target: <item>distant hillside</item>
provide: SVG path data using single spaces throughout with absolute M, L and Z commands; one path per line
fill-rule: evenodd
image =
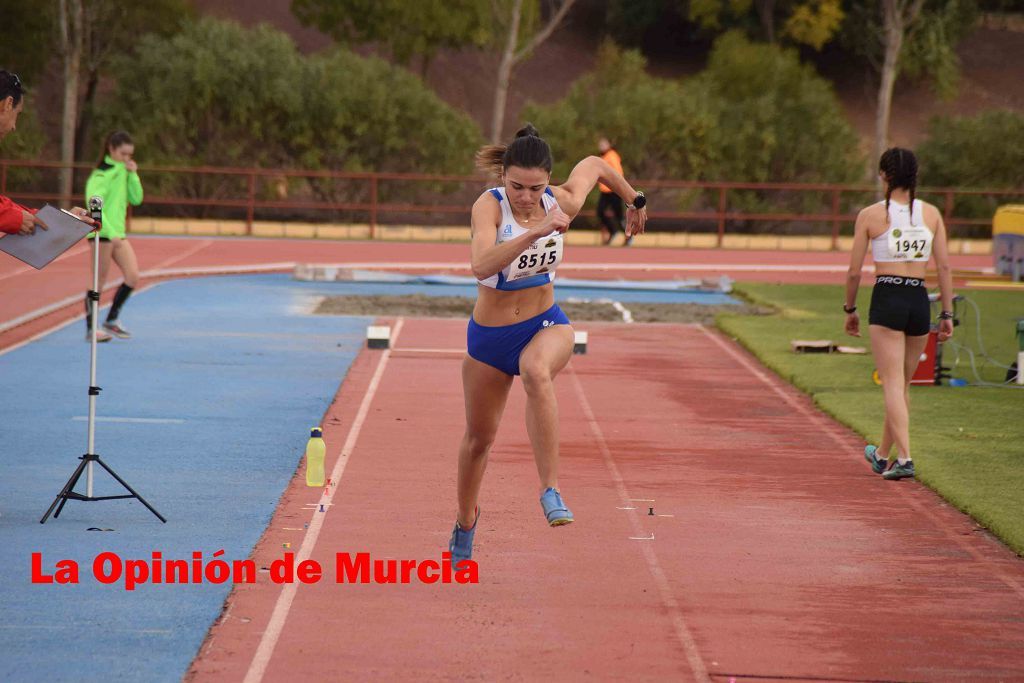
M 904 78 L 897 82 L 890 136 L 896 144 L 915 146 L 925 135 L 928 118 L 937 114 L 971 115 L 990 108 L 1006 108 L 1024 112 L 1024 27 L 1017 21 L 1013 28 L 981 26 L 958 47 L 963 74 L 957 98 L 949 103 L 938 100 L 925 83 L 913 83 Z M 509 135 L 519 125 L 519 113 L 528 100 L 547 103 L 558 100 L 572 82 L 592 67 L 600 35 L 592 20 L 593 4 L 582 0 L 581 10 L 570 15 L 571 21 L 553 36 L 515 73 L 509 95 L 506 131 Z M 442 98 L 471 115 L 485 131 L 489 125 L 496 57 L 473 50 L 447 51 L 438 54 L 429 67 L 426 79 Z M 201 12 L 251 25 L 264 21 L 291 35 L 303 52 L 313 52 L 331 46 L 331 40 L 320 32 L 302 26 L 290 13 L 290 0 L 196 0 Z M 876 85 L 864 64 L 840 62 L 825 55 L 818 62 L 820 73 L 832 80 L 849 119 L 868 147 L 873 135 Z M 662 76 L 682 76 L 700 69 L 700 61 L 676 46 L 666 46 L 651 58 L 651 71 Z

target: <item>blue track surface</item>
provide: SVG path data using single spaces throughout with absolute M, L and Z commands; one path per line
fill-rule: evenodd
M 361 344 L 368 319 L 314 316 L 298 312 L 306 302 L 303 290 L 282 277 L 200 278 L 162 284 L 130 301 L 122 316 L 137 338 L 98 346 L 98 416 L 181 420 L 169 423 L 98 422 L 95 451 L 169 520 L 163 525 L 137 501 L 69 502 L 59 518 L 40 525 L 39 520 L 86 450 L 86 423 L 72 418 L 87 415 L 88 349 L 80 322 L 0 357 L 0 374 L 7 398 L 0 424 L 0 446 L 4 455 L 0 483 L 0 605 L 0 681 L 180 680 L 221 608 L 230 585 L 144 585 L 129 593 L 120 585 L 100 585 L 91 574 L 92 558 L 109 549 L 124 558 L 148 559 L 155 549 L 166 558 L 187 559 L 197 550 L 207 558 L 222 548 L 227 559 L 245 559 L 268 523 L 281 494 L 300 461 L 308 431 L 323 415 Z M 77 559 L 81 569 L 80 585 L 31 585 L 30 557 L 40 551 L 50 572 L 58 559 Z M 97 466 L 94 495 L 116 495 L 125 491 Z M 85 531 L 88 527 L 113 528 L 110 532 Z
M 92 577 L 92 559 L 106 550 L 125 558 L 148 560 L 154 550 L 167 559 L 188 559 L 197 550 L 208 560 L 221 548 L 227 561 L 246 558 L 270 519 L 282 492 L 300 462 L 309 427 L 321 418 L 362 343 L 369 319 L 308 314 L 319 295 L 424 293 L 433 296 L 475 296 L 475 287 L 466 285 L 296 282 L 284 274 L 193 279 L 164 283 L 130 300 L 122 316 L 137 338 L 100 345 L 98 353 L 97 453 L 170 521 L 163 525 L 137 501 L 69 502 L 60 517 L 40 526 L 39 520 L 86 450 L 86 422 L 74 418 L 87 415 L 88 350 L 81 321 L 0 357 L 0 379 L 6 392 L 0 434 L 3 462 L 0 478 L 0 606 L 0 681 L 181 680 L 221 608 L 230 584 L 170 585 L 143 584 L 130 593 L 120 584 L 102 585 Z M 717 293 L 556 288 L 557 299 L 606 297 L 621 301 L 737 303 L 733 298 Z M 48 574 L 58 560 L 71 559 L 80 563 L 79 585 L 32 585 L 30 570 L 31 553 L 40 552 Z M 118 495 L 125 491 L 96 466 L 94 495 Z M 107 421 L 115 417 L 159 422 Z M 114 531 L 87 531 L 92 526 Z

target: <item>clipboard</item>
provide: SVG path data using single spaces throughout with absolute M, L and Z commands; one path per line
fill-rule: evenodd
M 32 235 L 10 234 L 0 239 L 0 250 L 40 270 L 92 231 L 94 227 L 67 211 L 47 204 L 36 214 L 49 228 L 44 230 L 38 227 Z

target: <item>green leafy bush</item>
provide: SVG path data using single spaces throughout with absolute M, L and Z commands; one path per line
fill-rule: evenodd
M 291 168 L 358 171 L 364 170 L 469 173 L 480 133 L 469 118 L 446 105 L 415 76 L 376 58 L 363 58 L 341 48 L 326 55 L 302 56 L 285 34 L 265 26 L 248 30 L 234 23 L 205 19 L 185 25 L 181 33 L 169 38 L 147 36 L 136 57 L 115 63 L 116 91 L 100 103 L 98 118 L 107 129 L 122 128 L 134 133 L 141 163 L 166 165 Z M 246 176 L 192 176 L 148 174 L 149 194 L 215 198 L 243 198 L 248 195 Z M 274 179 L 257 187 L 258 196 L 368 201 L 368 183 Z
M 1024 146 L 1020 141 L 1024 140 L 1024 115 L 1009 111 L 988 111 L 972 117 L 936 117 L 930 121 L 928 139 L 919 146 L 920 183 L 932 187 L 950 187 L 958 189 L 1013 189 L 1017 191 L 1016 196 L 967 196 L 958 198 L 953 211 L 954 217 L 971 218 L 991 218 L 999 204 L 1024 202 Z M 959 226 L 952 231 L 955 236 L 985 236 L 989 234 L 987 227 L 969 228 Z
M 845 119 L 831 85 L 799 60 L 795 50 L 755 43 L 734 32 L 723 35 L 716 43 L 705 71 L 683 82 L 646 75 L 643 57 L 635 51 L 623 51 L 609 44 L 603 47 L 594 71 L 577 81 L 564 99 L 550 106 L 529 106 L 525 112 L 554 146 L 558 158 L 555 173 L 563 178 L 572 162 L 594 151 L 597 138 L 603 134 L 614 141 L 630 177 L 714 181 L 719 180 L 761 182 L 854 182 L 864 168 L 855 133 Z M 750 211 L 828 210 L 828 197 L 776 192 L 729 191 L 728 208 Z M 704 210 L 717 207 L 718 192 L 663 192 L 679 210 Z M 769 223 L 758 223 L 750 229 L 779 228 Z

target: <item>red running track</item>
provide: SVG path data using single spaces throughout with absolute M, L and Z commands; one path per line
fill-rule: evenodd
M 522 388 L 515 385 L 485 484 L 477 553 L 481 569 L 480 585 L 274 585 L 267 581 L 237 587 L 195 661 L 190 680 L 504 679 L 699 680 L 1024 680 L 1024 563 L 929 491 L 913 482 L 884 483 L 861 462 L 859 439 L 815 410 L 809 401 L 718 334 L 700 327 L 591 325 L 590 353 L 576 357 L 558 381 L 563 441 L 563 490 L 579 521 L 570 527 L 546 528 L 536 498 L 537 481 L 523 423 Z M 343 470 L 324 514 L 305 509 L 321 497 L 296 477 L 253 556 L 263 565 L 283 555 L 283 543 L 324 563 L 332 580 L 334 553 L 367 551 L 376 558 L 437 559 L 445 547 L 454 513 L 455 450 L 464 423 L 458 369 L 464 343 L 463 321 L 408 320 L 397 345 L 445 352 L 361 352 L 324 421 L 333 466 L 348 438 Z M 213 239 L 133 238 L 143 271 L 174 269 L 287 268 L 289 263 L 388 263 L 465 273 L 466 245 Z M 842 254 L 578 248 L 564 271 L 574 277 L 674 278 L 726 274 L 737 279 L 841 283 L 847 257 Z M 79 315 L 90 262 L 82 244 L 40 273 L 9 259 L 0 260 L 0 351 Z M 956 257 L 957 268 L 984 267 L 988 257 Z
M 253 556 L 262 567 L 282 555 L 284 542 L 327 567 L 324 583 L 283 588 L 266 580 L 236 588 L 188 674 L 189 681 L 376 680 L 756 680 L 937 681 L 1024 680 L 1024 562 L 914 481 L 887 482 L 873 474 L 860 457 L 861 440 L 816 411 L 808 399 L 764 370 L 735 344 L 703 326 L 589 324 L 590 346 L 556 381 L 562 423 L 562 490 L 578 521 L 569 527 L 547 528 L 537 501 L 537 479 L 523 421 L 523 391 L 516 382 L 485 478 L 476 552 L 480 584 L 335 584 L 334 554 L 368 552 L 373 558 L 440 559 L 454 516 L 455 451 L 464 424 L 459 373 L 465 323 L 451 320 L 404 319 L 393 352 L 363 350 L 325 418 L 330 468 L 345 463 L 323 514 L 305 507 L 321 498 L 297 475 Z

